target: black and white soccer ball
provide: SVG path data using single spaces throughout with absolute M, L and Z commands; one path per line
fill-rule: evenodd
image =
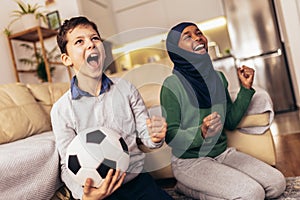
M 119 134 L 112 130 L 104 127 L 96 128 L 90 128 L 78 133 L 68 146 L 66 156 L 66 163 L 67 169 L 72 178 L 80 184 L 84 185 L 87 178 L 93 178 L 93 187 L 99 187 L 102 183 L 108 173 L 109 169 L 120 169 L 121 172 L 125 172 L 128 168 L 129 164 L 129 154 L 127 145 L 124 140 Z

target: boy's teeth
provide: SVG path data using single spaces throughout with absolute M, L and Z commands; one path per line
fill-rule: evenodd
M 98 62 L 98 54 L 90 54 L 92 55 L 88 56 L 87 61 L 89 63 L 92 61 Z

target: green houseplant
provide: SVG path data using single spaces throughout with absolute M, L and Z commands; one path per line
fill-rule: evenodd
M 44 13 L 41 11 L 40 11 L 43 6 L 42 6 L 38 4 L 34 4 L 32 5 L 28 3 L 24 3 L 23 1 L 19 0 L 18 0 L 14 2 L 16 2 L 18 6 L 18 9 L 11 12 L 13 13 L 12 15 L 14 18 L 11 23 L 15 22 L 17 20 L 21 20 L 23 24 L 25 27 L 23 28 L 27 28 L 31 26 L 37 25 L 39 24 L 39 20 L 41 19 L 45 22 L 46 22 L 46 18 Z
M 34 48 L 30 45 L 26 43 L 24 43 L 20 45 L 21 47 L 26 49 L 26 53 L 28 51 L 33 51 L 33 54 L 28 58 L 21 58 L 19 59 L 20 63 L 24 64 L 25 65 L 35 66 L 36 72 L 36 74 L 41 81 L 43 82 L 47 82 L 48 80 L 47 74 L 46 71 L 45 64 L 41 48 L 37 48 L 36 52 L 34 52 Z M 49 51 L 46 50 L 47 57 L 49 62 L 56 62 L 60 58 L 60 54 L 58 53 L 57 52 L 57 46 L 54 47 L 54 48 Z M 53 70 L 54 72 L 55 68 L 54 66 L 50 66 L 51 77 L 53 74 Z
M 37 4 L 32 5 L 28 3 L 27 4 L 22 1 L 18 0 L 20 1 L 14 1 L 17 3 L 19 10 L 13 10 L 13 16 L 17 17 L 15 18 L 17 19 L 24 15 L 28 14 L 32 14 L 34 15 L 36 19 L 42 18 L 45 22 L 46 20 L 46 18 L 43 12 L 39 11 L 43 6 L 40 5 L 36 3 Z
M 38 20 L 42 19 L 43 22 L 46 23 L 46 17 L 44 13 L 45 12 L 40 11 L 43 7 L 42 5 L 36 4 L 32 5 L 28 3 L 24 3 L 24 2 L 20 0 L 16 0 L 15 2 L 18 6 L 18 9 L 12 11 L 12 20 L 8 25 L 3 31 L 3 32 L 6 36 L 10 36 L 12 34 L 12 30 L 11 28 L 12 24 L 19 20 L 21 21 L 24 27 L 25 28 L 29 28 L 40 24 L 40 21 Z

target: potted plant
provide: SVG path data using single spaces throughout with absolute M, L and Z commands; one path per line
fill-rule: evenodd
M 19 9 L 17 10 L 12 10 L 14 18 L 12 22 L 10 23 L 12 23 L 15 21 L 20 19 L 24 27 L 24 29 L 31 28 L 31 27 L 40 25 L 40 19 L 41 19 L 45 22 L 46 22 L 46 18 L 43 12 L 42 12 L 39 10 L 43 7 L 40 5 L 36 4 L 32 5 L 28 3 L 27 4 L 22 1 L 19 0 L 14 2 L 18 3 L 17 4 Z
M 11 31 L 10 26 L 7 26 L 3 31 L 3 32 L 6 36 L 10 36 L 12 33 L 12 29 Z
M 20 58 L 19 61 L 24 64 L 26 65 L 30 65 L 34 67 L 35 67 L 36 73 L 36 74 L 41 81 L 44 82 L 48 82 L 48 79 L 46 71 L 45 64 L 41 48 L 37 48 L 36 52 L 35 52 L 28 58 Z M 57 46 L 56 46 L 50 51 L 48 51 L 46 50 L 47 57 L 49 62 L 55 62 L 60 58 L 60 54 L 58 53 L 57 52 Z M 28 51 L 34 51 L 34 48 L 30 45 L 26 43 L 24 43 L 20 45 L 20 46 L 26 49 L 26 53 Z M 54 72 L 55 68 L 54 66 L 50 66 L 50 71 L 52 77 L 53 74 L 53 70 Z

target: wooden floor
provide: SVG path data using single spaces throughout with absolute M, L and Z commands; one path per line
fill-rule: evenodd
M 276 168 L 280 170 L 284 175 L 286 177 L 296 176 L 300 176 L 300 110 L 292 112 L 275 115 L 275 118 L 271 128 L 274 140 L 276 152 L 277 159 Z
M 281 135 L 274 136 L 274 140 L 276 152 L 277 159 L 276 168 L 280 170 L 284 175 L 286 177 L 296 176 L 300 176 L 300 133 L 295 134 Z

